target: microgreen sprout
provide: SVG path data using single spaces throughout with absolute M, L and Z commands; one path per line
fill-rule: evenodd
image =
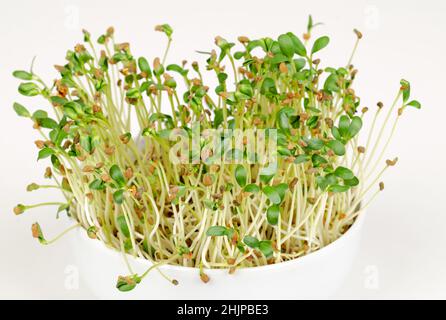
M 167 47 L 161 58 L 136 57 L 127 42 L 116 43 L 114 28 L 109 28 L 94 41 L 90 33 L 84 29 L 84 42 L 67 51 L 64 64 L 55 66 L 59 76 L 49 85 L 32 71 L 14 71 L 13 76 L 21 80 L 17 91 L 26 97 L 41 96 L 49 103 L 51 112 L 40 110 L 31 111 L 19 102 L 12 106 L 18 116 L 28 119 L 40 137 L 35 142 L 38 160 L 50 162 L 43 177 L 54 181 L 46 184 L 30 183 L 26 190 L 58 189 L 66 200 L 62 202 L 48 202 L 31 205 L 18 204 L 13 211 L 17 215 L 36 207 L 56 205 L 58 213 L 66 211 L 75 224 L 52 240 L 46 240 L 38 223 L 32 225 L 32 235 L 45 245 L 53 242 L 71 230 L 81 226 L 88 236 L 124 253 L 151 261 L 151 266 L 141 275 L 133 273 L 127 255 L 123 255 L 129 268 L 129 275 L 119 277 L 115 286 L 121 291 L 131 291 L 155 268 L 173 285 L 179 284 L 158 268 L 165 264 L 194 267 L 204 284 L 210 280 L 204 269 L 227 268 L 231 274 L 237 269 L 287 261 L 318 250 L 342 236 L 354 222 L 358 214 L 384 189 L 383 174 L 397 163 L 397 158 L 384 160 L 397 124 L 407 107 L 420 108 L 422 104 L 411 98 L 411 87 L 409 81 L 401 80 L 396 97 L 390 107 L 379 102 L 375 108 L 366 108 L 353 88 L 358 71 L 351 63 L 363 34 L 354 29 L 356 41 L 346 66 L 336 67 L 325 66 L 318 54 L 331 43 L 328 36 L 313 37 L 317 23 L 310 17 L 302 40 L 291 31 L 274 38 L 251 39 L 240 35 L 238 44 L 217 36 L 214 49 L 198 52 L 205 57 L 204 67 L 197 62 L 166 63 L 174 30 L 165 23 L 154 28 L 167 36 Z M 370 131 L 364 136 L 362 126 L 372 113 Z M 206 86 L 207 78 L 215 77 L 217 86 Z M 261 144 L 269 146 L 268 151 L 255 148 Z

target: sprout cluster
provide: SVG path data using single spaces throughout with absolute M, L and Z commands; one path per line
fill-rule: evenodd
M 320 249 L 340 237 L 352 224 L 359 213 L 385 186 L 380 180 L 385 170 L 396 163 L 396 159 L 384 161 L 384 155 L 399 119 L 407 106 L 421 107 L 417 100 L 410 100 L 410 84 L 403 79 L 393 104 L 386 108 L 380 101 L 374 109 L 371 129 L 362 146 L 358 140 L 368 108 L 363 106 L 353 87 L 357 71 L 350 62 L 362 34 L 355 29 L 356 41 L 350 61 L 344 67 L 325 67 L 317 56 L 330 42 L 326 35 L 312 41 L 313 23 L 311 17 L 302 40 L 291 31 L 274 38 L 250 39 L 241 35 L 237 45 L 220 37 L 215 38 L 215 49 L 204 53 L 207 62 L 201 68 L 198 63 L 166 64 L 173 31 L 168 24 L 155 27 L 167 36 L 168 44 L 162 58 L 156 58 L 150 63 L 146 58 L 134 56 L 128 43 L 116 43 L 113 28 L 109 29 L 94 42 L 89 32 L 84 31 L 84 42 L 67 51 L 65 64 L 56 66 L 60 77 L 48 85 L 32 71 L 15 71 L 14 76 L 22 80 L 18 90 L 24 96 L 43 96 L 51 109 L 31 111 L 16 102 L 14 108 L 18 115 L 29 119 L 41 138 L 35 142 L 39 159 L 51 160 L 44 177 L 53 181 L 48 184 L 29 184 L 27 191 L 53 187 L 63 193 L 66 201 L 27 205 L 19 204 L 14 209 L 16 215 L 36 206 L 53 205 L 58 207 L 57 214 L 66 210 L 76 224 L 52 240 L 46 240 L 38 223 L 32 225 L 32 235 L 45 245 L 72 229 L 82 226 L 89 237 L 130 255 L 150 260 L 154 264 L 144 273 L 118 277 L 117 288 L 122 291 L 131 290 L 153 269 L 163 264 L 197 267 L 203 283 L 209 281 L 205 268 L 227 268 L 231 274 L 238 268 L 260 266 L 294 259 Z M 232 146 L 236 136 L 227 138 L 233 161 L 212 161 L 215 152 L 206 147 L 215 143 L 206 135 L 200 136 L 197 150 L 185 155 L 189 159 L 198 153 L 198 161 L 172 162 L 170 155 L 177 141 L 170 138 L 173 131 L 182 130 L 189 137 L 195 124 L 199 124 L 201 131 L 214 128 L 222 140 L 226 129 L 266 131 L 266 141 L 276 137 L 275 165 L 265 165 L 248 159 L 248 152 Z M 214 77 L 218 85 L 213 88 L 206 85 L 205 77 Z M 252 141 L 242 134 L 242 146 L 249 146 Z M 387 125 L 392 124 L 390 135 L 384 136 Z M 179 283 L 163 274 L 173 284 Z M 387 113 L 381 122 L 381 113 Z

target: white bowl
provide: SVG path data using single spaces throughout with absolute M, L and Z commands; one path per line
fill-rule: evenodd
M 258 267 L 239 269 L 231 276 L 225 269 L 213 269 L 204 271 L 210 278 L 209 282 L 205 284 L 200 280 L 198 269 L 186 267 L 166 265 L 159 268 L 172 278 L 179 280 L 179 284 L 175 286 L 162 277 L 158 271 L 154 270 L 134 289 L 128 292 L 120 292 L 115 288 L 117 277 L 129 273 L 126 267 L 121 253 L 106 247 L 103 243 L 89 239 L 83 229 L 78 230 L 72 242 L 81 278 L 97 297 L 103 299 L 257 299 L 297 299 L 328 298 L 334 294 L 342 285 L 350 271 L 360 243 L 360 232 L 365 212 L 361 212 L 355 222 L 343 236 L 320 250 L 294 260 L 276 264 Z M 134 271 L 140 274 L 152 264 L 148 260 L 127 256 Z

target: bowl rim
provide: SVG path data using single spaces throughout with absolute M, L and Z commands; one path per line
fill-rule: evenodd
M 345 233 L 327 245 L 313 252 L 300 257 L 283 262 L 259 266 L 241 268 L 237 269 L 237 274 L 242 273 L 267 271 L 271 269 L 275 269 L 287 267 L 287 266 L 301 264 L 325 254 L 331 250 L 332 251 L 342 243 L 351 238 L 352 234 L 359 232 L 359 231 L 364 219 L 366 210 L 362 209 L 357 211 L 357 215 L 353 223 Z M 88 236 L 83 227 L 81 227 L 76 230 L 76 234 L 82 238 L 83 242 L 89 242 L 98 250 L 104 251 L 108 255 L 112 255 L 121 259 L 123 259 L 121 252 L 112 247 L 108 246 L 100 240 L 92 241 Z M 165 264 L 158 267 L 164 271 L 183 272 L 192 272 L 196 273 L 199 268 L 185 266 Z M 138 257 L 135 257 L 129 254 L 126 254 L 128 260 L 149 267 L 154 264 L 152 261 Z M 216 274 L 227 273 L 229 268 L 204 268 L 207 274 Z

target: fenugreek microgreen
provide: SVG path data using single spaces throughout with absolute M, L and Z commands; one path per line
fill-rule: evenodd
M 386 161 L 384 157 L 397 124 L 407 107 L 421 109 L 421 103 L 411 98 L 413 91 L 408 80 L 400 80 L 395 101 L 388 107 L 379 101 L 374 109 L 365 107 L 354 88 L 358 70 L 351 64 L 362 33 L 354 29 L 355 44 L 347 64 L 339 67 L 327 65 L 317 57 L 331 42 L 326 34 L 313 39 L 316 24 L 310 15 L 303 38 L 297 37 L 298 32 L 285 32 L 274 38 L 267 37 L 252 39 L 241 35 L 236 43 L 217 35 L 213 49 L 200 51 L 202 62 L 166 61 L 174 30 L 167 24 L 156 25 L 155 30 L 165 34 L 166 49 L 150 58 L 135 55 L 127 42 L 119 43 L 112 27 L 97 37 L 84 30 L 82 42 L 67 51 L 64 64 L 55 66 L 59 77 L 48 85 L 33 71 L 14 70 L 13 76 L 19 79 L 18 92 L 27 97 L 39 96 L 47 101 L 48 108 L 43 110 L 15 102 L 12 109 L 35 129 L 40 137 L 35 142 L 38 160 L 49 162 L 43 177 L 55 181 L 47 184 L 30 183 L 27 191 L 49 188 L 60 190 L 65 200 L 27 205 L 19 204 L 12 210 L 18 215 L 39 206 L 56 206 L 56 215 L 65 211 L 76 223 L 52 240 L 46 240 L 38 223 L 32 225 L 32 235 L 43 244 L 49 244 L 80 225 L 91 239 L 98 239 L 117 250 L 151 261 L 151 266 L 144 273 L 118 277 L 116 288 L 123 292 L 133 290 L 150 271 L 164 264 L 171 264 L 197 268 L 201 280 L 206 284 L 210 279 L 204 270 L 210 268 L 228 268 L 232 272 L 236 269 L 286 261 L 317 250 L 340 237 L 354 222 L 360 212 L 376 195 L 384 189 L 382 174 L 396 163 L 396 159 Z M 368 121 L 369 110 L 374 112 L 370 131 L 363 136 L 363 121 Z M 157 270 L 171 283 L 177 285 L 178 281 Z M 390 136 L 384 135 L 390 123 Z M 271 146 L 262 151 L 261 146 Z

